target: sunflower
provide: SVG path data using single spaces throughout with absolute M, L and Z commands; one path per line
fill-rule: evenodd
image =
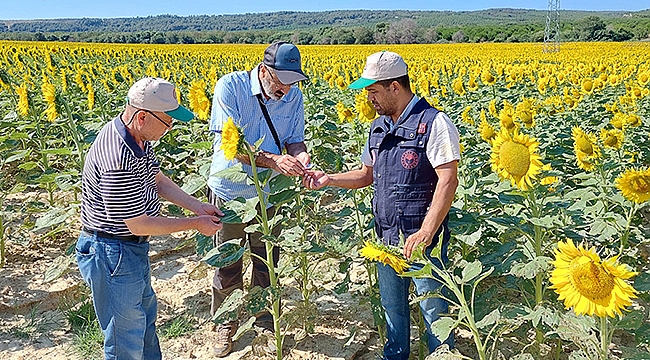
M 601 156 L 600 149 L 596 143 L 596 136 L 592 134 L 585 132 L 579 127 L 574 127 L 572 130 L 572 135 L 574 142 L 574 149 L 576 156 L 577 165 L 582 169 L 586 171 L 592 171 L 594 168 L 594 160 Z
M 588 78 L 584 78 L 581 83 L 581 88 L 583 92 L 584 93 L 589 95 L 593 93 L 594 87 L 593 80 Z
M 506 100 L 503 101 L 504 106 L 499 112 L 499 117 L 501 127 L 506 129 L 512 133 L 518 128 L 518 126 L 514 118 L 514 109 L 513 105 Z
M 619 130 L 622 130 L 627 120 L 627 116 L 624 114 L 620 112 L 615 112 L 613 118 L 610 120 L 610 124 L 615 128 Z
M 616 186 L 622 193 L 625 198 L 635 203 L 639 204 L 650 200 L 650 168 L 643 170 L 638 170 L 630 169 L 621 174 L 616 180 Z
M 25 84 L 22 84 L 21 86 L 16 89 L 16 91 L 19 97 L 17 109 L 19 114 L 22 116 L 27 116 L 29 112 L 29 108 L 28 91 Z
M 471 91 L 477 91 L 479 87 L 478 83 L 477 83 L 475 78 L 474 77 L 470 77 L 470 78 L 468 81 L 468 89 Z
M 628 114 L 625 122 L 625 126 L 636 127 L 640 126 L 642 123 L 641 118 L 636 114 Z
M 525 124 L 527 128 L 532 128 L 535 124 L 534 117 L 536 113 L 534 106 L 534 100 L 524 98 L 521 102 L 517 104 L 515 111 L 515 118 L 519 119 Z
M 378 116 L 375 109 L 367 98 L 367 92 L 365 89 L 355 95 L 355 103 L 356 111 L 360 120 L 364 122 L 371 122 Z
M 481 72 L 481 80 L 483 84 L 493 86 L 496 82 L 496 77 L 491 73 L 490 69 L 486 68 Z
M 60 71 L 61 87 L 63 92 L 67 92 L 68 85 L 66 72 L 65 69 L 66 68 L 61 68 Z
M 339 119 L 342 122 L 348 122 L 353 120 L 354 118 L 354 114 L 351 109 L 347 108 L 341 101 L 336 104 L 336 108 Z
M 559 295 L 558 300 L 563 300 L 566 308 L 573 307 L 574 312 L 579 315 L 596 315 L 600 317 L 613 317 L 617 314 L 622 315 L 621 310 L 630 305 L 637 292 L 633 287 L 624 281 L 637 274 L 628 270 L 626 266 L 617 264 L 618 255 L 604 261 L 603 262 L 593 248 L 586 249 L 581 245 L 577 248 L 570 239 L 566 242 L 560 241 L 555 252 L 555 259 L 552 263 L 555 268 L 551 273 L 550 280 L 552 284 L 551 288 Z
M 481 138 L 489 143 L 491 143 L 494 138 L 495 138 L 497 134 L 494 129 L 488 122 L 486 118 L 485 111 L 486 110 L 481 110 L 480 117 L 481 121 L 478 127 L 478 128 Z
M 51 122 L 55 121 L 58 116 L 58 113 L 56 107 L 56 97 L 55 86 L 49 82 L 43 82 L 41 86 L 42 94 L 47 106 L 45 113 L 47 115 L 47 119 Z
M 408 263 L 401 253 L 395 249 L 382 244 L 378 244 L 370 241 L 365 241 L 363 248 L 359 250 L 360 255 L 368 260 L 375 261 L 388 265 L 394 269 L 396 273 L 401 274 L 409 267 Z
M 624 140 L 624 136 L 622 131 L 617 129 L 605 130 L 607 129 L 601 129 L 600 137 L 602 142 L 605 147 L 616 149 L 620 149 L 622 146 Z
M 554 176 L 544 176 L 539 182 L 543 185 L 551 185 L 558 181 L 558 177 Z M 541 167 L 543 171 L 548 172 L 552 171 L 552 168 L 550 164 L 545 164 Z
M 496 105 L 496 99 L 492 99 L 489 104 L 489 105 L 488 109 L 490 114 L 494 117 L 497 118 L 499 117 Z
M 192 82 L 189 92 L 189 101 L 191 110 L 196 113 L 199 119 L 203 120 L 207 120 L 210 115 L 211 104 L 206 94 L 205 88 L 206 84 L 204 80 L 198 80 Z
M 470 116 L 471 106 L 466 106 L 461 115 L 461 117 L 462 121 L 472 125 L 474 124 L 474 119 Z
M 459 76 L 460 77 L 456 77 L 452 82 L 452 88 L 454 91 L 456 93 L 461 96 L 465 94 L 466 92 L 464 88 L 463 81 L 461 77 Z
M 344 77 L 340 76 L 338 76 L 335 81 L 336 85 L 339 89 L 344 90 L 347 88 L 347 84 Z
M 502 179 L 507 179 L 511 181 L 512 185 L 524 190 L 533 186 L 532 182 L 541 171 L 542 164 L 541 157 L 536 153 L 539 144 L 534 138 L 521 134 L 517 130 L 512 134 L 502 128 L 498 135 L 492 142 L 492 152 L 491 156 L 492 168 Z
M 86 88 L 87 92 L 87 102 L 88 110 L 92 110 L 94 108 L 95 102 L 95 92 L 91 82 L 89 83 Z
M 419 88 L 422 95 L 422 96 L 426 96 L 430 95 L 430 89 L 431 85 L 430 82 L 427 77 L 423 76 L 421 76 L 418 80 L 417 84 Z
M 224 125 L 222 131 L 222 143 L 220 148 L 224 153 L 224 157 L 228 160 L 233 160 L 237 154 L 243 150 L 244 140 L 242 132 L 240 128 L 236 125 L 230 116 L 227 121 Z

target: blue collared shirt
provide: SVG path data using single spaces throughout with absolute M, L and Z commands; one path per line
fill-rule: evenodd
M 215 194 L 226 201 L 239 197 L 252 198 L 257 196 L 255 187 L 244 182 L 235 182 L 212 175 L 217 172 L 237 164 L 238 160 L 234 159 L 230 161 L 226 160 L 221 145 L 221 131 L 228 117 L 232 117 L 234 123 L 243 129 L 244 137 L 249 144 L 253 144 L 264 137 L 260 147 L 263 151 L 276 154 L 281 154 L 263 115 L 256 95 L 262 93 L 259 78 L 259 64 L 249 75 L 247 71 L 240 71 L 227 74 L 218 80 L 215 86 L 209 128 L 215 135 L 213 146 L 214 151 L 208 185 Z M 298 86 L 294 85 L 287 94 L 278 100 L 269 99 L 264 101 L 282 146 L 304 141 L 304 118 L 303 95 Z M 252 175 L 252 170 L 249 165 L 244 164 L 243 169 Z M 258 167 L 258 171 L 267 170 Z M 266 189 L 268 194 L 268 185 Z

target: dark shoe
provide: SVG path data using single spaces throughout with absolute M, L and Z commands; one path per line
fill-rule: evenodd
M 215 330 L 216 336 L 215 345 L 213 349 L 215 356 L 220 357 L 224 357 L 228 355 L 232 350 L 232 337 L 236 332 L 238 325 L 236 322 L 232 322 L 224 324 L 217 325 Z

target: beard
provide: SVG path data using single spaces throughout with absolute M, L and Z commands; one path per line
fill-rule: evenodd
M 384 99 L 383 104 L 380 105 L 379 103 L 375 102 L 371 102 L 376 112 L 380 115 L 385 115 L 390 116 L 395 114 L 396 110 L 396 106 L 394 101 L 388 99 Z
M 260 82 L 265 94 L 275 101 L 280 100 L 284 94 L 282 91 L 278 90 L 274 92 L 272 90 L 273 84 L 270 79 L 266 78 L 261 78 L 260 76 Z

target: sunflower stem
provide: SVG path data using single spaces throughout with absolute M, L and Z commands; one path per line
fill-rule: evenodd
M 608 359 L 609 338 L 608 329 L 607 317 L 605 315 L 604 317 L 600 317 L 601 347 L 602 355 L 603 359 Z
M 280 295 L 276 296 L 274 293 L 277 287 L 278 279 L 275 269 L 273 250 L 274 245 L 269 240 L 264 240 L 266 252 L 266 259 L 265 263 L 267 266 L 269 275 L 272 302 L 270 310 L 273 320 L 276 345 L 276 356 L 277 360 L 282 360 L 282 344 L 283 340 L 280 327 Z M 262 190 L 255 162 L 255 156 L 248 145 L 249 144 L 245 144 L 244 148 L 250 160 L 255 188 L 258 195 L 261 219 L 262 230 L 262 234 L 267 236 L 271 234 L 271 230 L 268 223 L 267 206 L 267 201 Z
M 540 225 L 534 225 L 533 247 L 535 252 L 535 256 L 539 257 L 543 255 L 542 244 L 544 236 L 542 229 Z M 543 273 L 540 272 L 535 275 L 535 307 L 541 304 L 543 300 Z M 527 192 L 527 197 L 533 218 L 541 218 L 541 212 L 539 207 L 533 189 Z M 538 346 L 544 342 L 544 334 L 542 330 L 535 328 L 535 336 Z
M 630 230 L 631 222 L 638 209 L 638 204 L 634 203 L 632 207 L 631 206 L 630 211 L 628 215 L 626 226 L 620 240 L 619 255 L 622 255 L 624 249 L 627 247 Z

